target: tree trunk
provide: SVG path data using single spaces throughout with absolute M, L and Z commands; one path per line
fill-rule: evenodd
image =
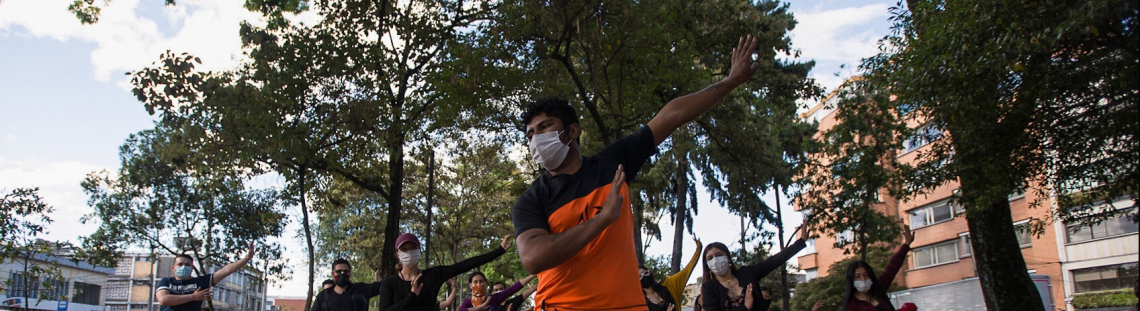
M 426 222 L 425 245 L 431 245 L 432 229 L 433 201 L 433 197 L 435 185 L 434 178 L 435 165 L 434 156 L 434 150 L 429 151 L 428 168 L 428 187 L 426 212 L 427 216 Z M 423 252 L 425 266 L 431 266 L 430 256 L 430 252 Z
M 973 208 L 967 215 L 967 221 L 973 248 L 974 261 L 987 310 L 996 311 L 1019 310 L 1044 310 L 1040 295 L 1029 276 L 1024 258 L 1021 254 L 1014 229 L 1009 202 L 1005 200 L 998 200 L 989 206 Z M 964 176 L 961 183 L 964 189 L 971 184 Z
M 676 201 L 674 215 L 674 231 L 672 255 L 670 270 L 670 275 L 678 273 L 681 267 L 682 253 L 685 223 L 687 208 L 686 204 L 687 202 L 688 184 L 687 173 L 688 169 L 687 152 L 683 150 L 676 150 L 677 159 L 676 182 Z
M 302 223 L 305 236 L 308 253 L 308 275 L 306 303 L 305 302 L 304 311 L 309 311 L 313 301 L 313 284 L 315 281 L 315 261 L 316 259 L 310 224 L 310 219 L 305 196 L 306 192 L 305 182 L 306 178 L 305 174 L 308 170 L 302 167 L 299 171 L 300 200 L 303 219 Z
M 645 260 L 644 253 L 644 247 L 642 234 L 644 205 L 645 203 L 640 200 L 639 196 L 632 195 L 635 191 L 631 188 L 631 204 L 633 208 L 633 215 L 635 224 L 634 233 L 634 242 L 637 260 L 639 265 L 644 265 Z
M 401 234 L 400 223 L 402 208 L 402 202 L 403 180 L 404 175 L 403 166 L 403 147 L 402 139 L 396 138 L 401 134 L 394 133 L 390 135 L 389 154 L 389 192 L 386 200 L 388 204 L 387 217 L 384 232 L 384 246 L 381 252 L 381 267 L 390 274 L 396 273 L 395 266 L 396 261 L 395 254 L 396 250 L 395 243 L 396 238 Z
M 782 194 L 781 185 L 777 184 L 776 187 L 776 207 L 777 227 L 779 236 L 778 238 L 780 245 L 780 250 L 782 251 L 787 247 L 787 243 L 784 237 L 785 231 L 780 200 L 780 195 Z M 781 285 L 783 289 L 782 294 L 783 306 L 783 310 L 791 310 L 790 305 L 790 294 L 787 282 L 787 263 L 782 263 L 780 269 L 780 277 Z

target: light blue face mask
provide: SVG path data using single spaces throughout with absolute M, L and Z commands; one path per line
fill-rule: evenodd
M 178 268 L 177 268 L 175 272 L 177 278 L 188 278 L 190 277 L 193 270 L 194 269 L 190 266 L 182 266 Z

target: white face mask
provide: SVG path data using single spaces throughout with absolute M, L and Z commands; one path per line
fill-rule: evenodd
M 569 150 L 569 144 L 563 144 L 559 138 L 562 132 L 550 132 L 532 135 L 529 145 L 529 150 L 534 161 L 550 171 L 559 167 L 565 158 Z
M 865 293 L 871 289 L 872 285 L 872 280 L 868 279 L 868 280 L 857 281 L 853 281 L 853 284 L 856 290 L 860 292 Z
M 404 252 L 398 252 L 398 258 L 400 262 L 403 266 L 415 266 L 418 262 L 421 256 L 421 252 L 418 248 L 413 250 L 411 250 Z
M 723 275 L 729 271 L 729 262 L 727 256 L 715 256 L 708 262 L 709 268 L 715 275 Z

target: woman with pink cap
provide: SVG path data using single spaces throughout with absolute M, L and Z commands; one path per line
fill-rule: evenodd
M 448 280 L 458 275 L 487 263 L 506 253 L 511 246 L 511 235 L 505 236 L 499 247 L 487 253 L 470 258 L 450 266 L 438 266 L 421 270 L 418 265 L 421 254 L 421 244 L 416 236 L 411 233 L 405 233 L 397 238 L 396 244 L 397 254 L 401 268 L 396 274 L 381 281 L 380 296 L 380 309 L 387 311 L 420 310 L 439 310 L 439 304 L 436 297 L 442 285 Z

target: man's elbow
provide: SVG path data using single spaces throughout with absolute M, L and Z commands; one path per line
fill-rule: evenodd
M 535 256 L 531 254 L 528 254 L 520 250 L 520 260 L 524 268 L 529 274 L 536 275 L 550 268 L 546 267 L 540 264 L 540 259 L 534 258 Z

